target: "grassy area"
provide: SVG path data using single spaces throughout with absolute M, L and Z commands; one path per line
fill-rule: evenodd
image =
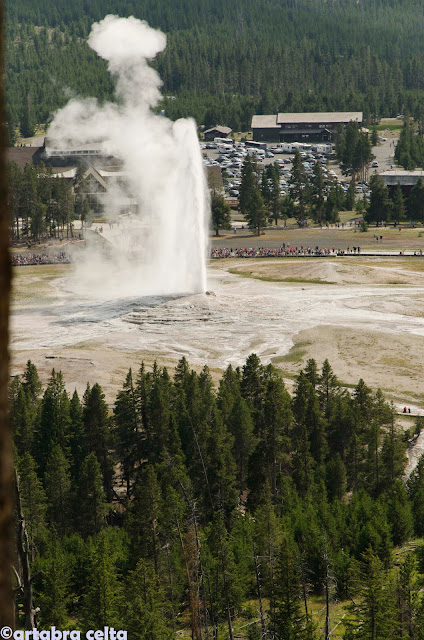
M 51 285 L 52 282 L 66 274 L 72 269 L 71 265 L 61 265 L 41 265 L 17 267 L 13 269 L 12 292 L 12 304 L 18 307 L 21 305 L 28 306 L 32 306 L 46 303 L 53 304 L 57 301 L 57 297 Z
M 268 282 L 277 282 L 313 284 L 326 284 L 333 285 L 338 283 L 329 281 L 317 278 L 310 278 L 284 277 L 262 276 L 252 271 L 244 271 L 237 268 L 231 268 L 227 270 L 231 273 L 242 277 L 255 279 Z
M 294 345 L 287 354 L 281 356 L 277 356 L 272 358 L 272 362 L 275 366 L 286 363 L 300 364 L 307 353 L 307 348 L 312 344 L 309 342 L 299 342 Z M 294 380 L 296 377 L 295 375 L 290 375 Z
M 311 226 L 301 229 L 297 226 L 291 225 L 285 227 L 266 227 L 259 237 L 249 229 L 238 229 L 237 233 L 221 231 L 221 236 L 217 238 L 211 236 L 210 241 L 211 247 L 278 247 L 284 243 L 293 247 L 300 247 L 315 246 L 347 250 L 348 246 L 360 246 L 363 251 L 411 251 L 424 250 L 424 234 L 421 227 L 402 226 L 399 232 L 399 228 L 370 226 L 364 233 L 354 226 L 348 226 L 353 214 L 346 212 L 343 217 L 339 227 L 325 227 Z M 383 241 L 377 243 L 374 235 L 383 236 Z
M 388 130 L 393 132 L 395 131 L 399 131 L 401 130 L 403 126 L 403 122 L 399 120 L 399 123 L 382 124 L 376 125 L 375 129 L 380 132 L 383 131 Z

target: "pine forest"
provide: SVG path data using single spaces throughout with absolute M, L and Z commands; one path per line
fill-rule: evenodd
M 83 397 L 68 394 L 62 374 L 54 369 L 44 390 L 35 367 L 29 360 L 24 374 L 13 379 L 10 392 L 15 440 L 15 454 L 19 476 L 17 517 L 18 541 L 27 535 L 28 545 L 18 545 L 22 563 L 31 569 L 15 598 L 22 625 L 36 606 L 39 628 L 126 628 L 130 638 L 163 640 L 177 637 L 270 639 L 327 638 L 340 621 L 339 602 L 344 602 L 343 639 L 422 639 L 424 632 L 424 601 L 420 594 L 424 578 L 424 547 L 418 539 L 424 534 L 424 463 L 422 459 L 406 483 L 403 478 L 407 444 L 423 427 L 420 417 L 408 433 L 397 428 L 394 407 L 361 380 L 349 391 L 342 387 L 326 359 L 320 371 L 312 358 L 296 378 L 291 395 L 273 365 L 264 366 L 253 353 L 241 369 L 229 366 L 215 384 L 207 367 L 197 374 L 182 357 L 173 376 L 157 365 L 128 372 L 111 410 L 98 383 L 87 387 Z
M 421 120 L 424 91 L 424 60 L 422 52 L 423 3 L 417 0 L 248 0 L 229 2 L 222 0 L 162 0 L 156 3 L 149 0 L 75 0 L 71 3 L 64 0 L 7 0 L 7 84 L 9 128 L 12 136 L 19 128 L 24 136 L 32 135 L 36 125 L 44 126 L 55 110 L 66 103 L 71 95 L 96 96 L 100 101 L 112 97 L 113 86 L 104 61 L 98 59 L 85 43 L 93 22 L 101 20 L 108 13 L 141 18 L 168 35 L 167 49 L 154 63 L 162 78 L 164 95 L 175 97 L 162 105 L 169 117 L 193 116 L 199 125 L 212 126 L 219 122 L 241 131 L 249 130 L 252 114 L 298 111 L 362 111 L 368 120 L 405 113 Z

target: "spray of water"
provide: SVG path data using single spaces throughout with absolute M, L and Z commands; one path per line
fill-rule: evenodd
M 110 15 L 93 26 L 88 41 L 89 46 L 108 62 L 108 69 L 116 78 L 116 102 L 101 104 L 95 99 L 73 99 L 55 115 L 47 133 L 56 148 L 72 148 L 94 141 L 101 144 L 101 154 L 119 159 L 126 180 L 117 182 L 104 196 L 105 215 L 116 222 L 119 209 L 126 200 L 138 202 L 138 213 L 128 218 L 121 217 L 119 224 L 105 225 L 105 236 L 110 245 L 109 257 L 91 247 L 87 252 L 87 257 L 76 266 L 77 283 L 93 295 L 102 297 L 203 292 L 206 287 L 207 228 L 209 207 L 204 170 L 194 120 L 181 119 L 174 122 L 153 112 L 161 98 L 161 78 L 147 63 L 166 47 L 166 35 L 133 17 L 125 19 Z

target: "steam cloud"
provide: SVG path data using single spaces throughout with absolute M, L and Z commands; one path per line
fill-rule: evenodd
M 73 148 L 95 141 L 101 145 L 102 155 L 115 157 L 121 161 L 126 185 L 118 182 L 104 197 L 105 216 L 116 221 L 123 202 L 133 200 L 138 201 L 138 214 L 114 224 L 112 230 L 106 223 L 104 234 L 111 244 L 111 255 L 107 260 L 102 253 L 89 248 L 87 260 L 77 266 L 77 281 L 94 295 L 106 296 L 193 293 L 204 291 L 206 287 L 207 223 L 209 207 L 203 165 L 194 121 L 190 119 L 171 120 L 152 111 L 161 99 L 161 78 L 147 63 L 166 47 L 166 36 L 143 21 L 109 15 L 93 26 L 87 43 L 101 57 L 108 61 L 108 69 L 117 79 L 116 87 L 117 103 L 99 104 L 96 99 L 73 99 L 55 115 L 47 133 L 56 148 Z

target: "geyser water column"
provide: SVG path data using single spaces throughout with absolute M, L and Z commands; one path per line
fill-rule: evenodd
M 92 289 L 92 295 L 104 297 L 129 295 L 195 293 L 205 291 L 209 206 L 209 199 L 195 122 L 191 119 L 180 119 L 175 122 L 153 112 L 161 99 L 159 75 L 147 63 L 166 47 L 166 35 L 140 20 L 109 15 L 93 26 L 87 43 L 101 57 L 108 61 L 108 69 L 116 78 L 116 103 L 99 104 L 96 99 L 74 99 L 56 113 L 47 135 L 53 140 L 55 148 L 71 149 L 91 141 L 100 142 L 102 155 L 116 157 L 122 164 L 126 186 L 118 185 L 105 194 L 103 202 L 106 217 L 116 220 L 118 213 L 117 203 L 125 198 L 135 199 L 138 204 L 137 220 L 120 225 L 120 239 L 115 244 L 113 257 L 107 260 L 93 250 L 87 251 L 87 259 L 78 265 L 77 281 Z M 124 247 L 132 245 L 132 252 L 126 252 Z M 134 254 L 134 237 L 139 245 Z

